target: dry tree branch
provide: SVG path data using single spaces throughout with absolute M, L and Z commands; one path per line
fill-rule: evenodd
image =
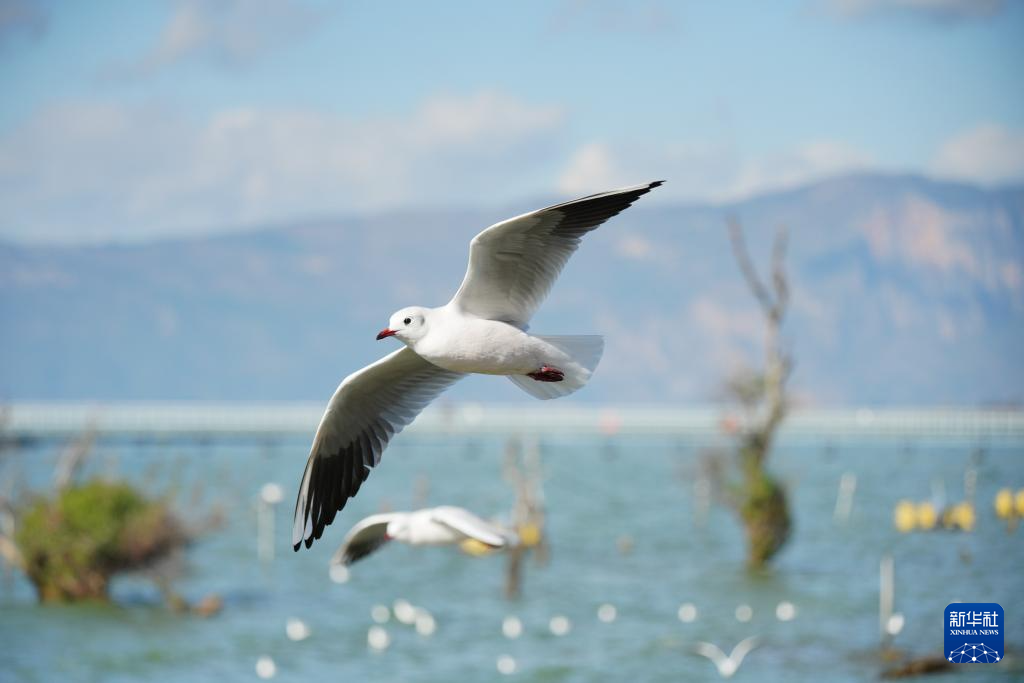
M 728 217 L 728 224 L 733 253 L 742 273 L 750 288 L 762 307 L 766 314 L 770 314 L 775 305 L 771 296 L 761 280 L 750 258 L 745 242 L 742 229 L 738 220 L 734 217 Z

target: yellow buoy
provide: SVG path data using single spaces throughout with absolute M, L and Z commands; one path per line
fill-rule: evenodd
M 1002 519 L 1007 519 L 1014 513 L 1014 496 L 1012 490 L 1007 487 L 998 491 L 995 497 L 994 505 L 997 516 Z
M 1016 514 L 1021 517 L 1024 517 L 1024 487 L 1023 489 L 1018 490 L 1015 497 L 1015 504 Z
M 962 530 L 966 532 L 972 531 L 974 527 L 976 519 L 975 511 L 973 505 L 965 501 L 957 504 L 953 507 L 953 519 L 956 525 Z
M 934 528 L 938 520 L 938 515 L 934 505 L 929 501 L 918 503 L 916 510 L 917 522 L 918 527 L 923 530 L 930 530 Z
M 916 525 L 917 521 L 917 516 L 915 506 L 913 502 L 908 500 L 900 500 L 896 506 L 894 512 L 894 523 L 897 530 L 902 533 L 906 533 L 912 531 Z

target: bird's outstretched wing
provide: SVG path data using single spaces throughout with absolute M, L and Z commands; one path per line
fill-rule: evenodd
M 301 482 L 295 510 L 292 541 L 296 551 L 304 541 L 307 548 L 320 536 L 348 500 L 356 494 L 372 467 L 377 465 L 389 440 L 411 422 L 427 404 L 464 375 L 434 366 L 409 348 L 405 347 L 346 377 L 333 395 L 318 428 Z
M 507 538 L 501 529 L 483 520 L 462 508 L 450 506 L 443 506 L 434 509 L 431 515 L 434 521 L 449 527 L 458 532 L 492 547 L 503 547 L 507 542 Z
M 579 245 L 581 237 L 628 207 L 641 196 L 664 182 L 658 181 L 602 193 L 545 208 L 497 223 L 477 235 L 471 242 L 469 264 L 464 280 L 451 302 L 464 311 L 480 317 L 508 322 L 524 328 L 542 302 L 567 261 Z
M 348 533 L 332 559 L 331 564 L 339 564 L 347 566 L 372 553 L 389 540 L 386 533 L 388 523 L 395 518 L 395 514 L 385 513 L 368 516 L 356 523 Z
M 709 659 L 718 666 L 723 662 L 727 660 L 727 658 L 723 651 L 715 645 L 707 642 L 699 641 L 694 644 L 693 649 L 695 653 L 703 656 Z
M 751 636 L 741 641 L 735 646 L 730 654 L 730 658 L 735 662 L 737 666 L 741 663 L 745 656 L 759 644 L 759 636 Z

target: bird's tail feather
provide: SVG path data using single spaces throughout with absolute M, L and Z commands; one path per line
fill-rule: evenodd
M 546 382 L 538 381 L 524 375 L 508 375 L 511 381 L 532 396 L 544 400 L 562 397 L 571 394 L 584 386 L 589 381 L 601 358 L 604 346 L 603 336 L 592 335 L 541 336 L 536 334 L 536 338 L 548 343 L 566 357 L 560 360 L 553 358 L 552 362 L 566 375 L 561 382 Z

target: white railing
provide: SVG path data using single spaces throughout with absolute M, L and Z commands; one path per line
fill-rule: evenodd
M 315 430 L 324 407 L 316 403 L 245 404 L 231 403 L 153 403 L 92 404 L 74 403 L 15 403 L 0 407 L 0 433 L 15 437 L 62 437 L 93 430 L 104 436 L 203 437 L 258 435 L 309 435 Z M 606 406 L 531 404 L 518 405 L 442 404 L 429 407 L 409 429 L 423 434 L 490 434 L 531 433 L 715 435 L 724 433 L 730 422 L 728 409 L 722 407 Z M 1024 438 L 1024 411 L 1008 409 L 943 409 L 795 409 L 784 422 L 783 433 L 789 436 L 842 437 L 846 436 Z

